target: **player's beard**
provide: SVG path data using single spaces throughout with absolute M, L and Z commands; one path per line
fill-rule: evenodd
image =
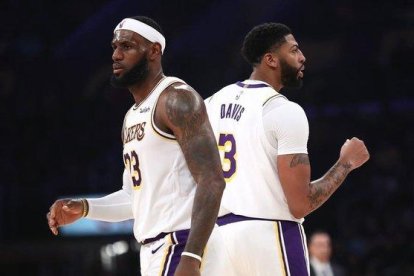
M 149 72 L 148 61 L 146 57 L 143 57 L 141 61 L 140 61 L 133 67 L 122 75 L 118 77 L 113 74 L 111 77 L 111 83 L 113 87 L 118 88 L 127 88 L 133 85 L 139 84 L 140 83 L 144 81 L 147 77 Z
M 281 81 L 283 86 L 287 88 L 301 88 L 303 83 L 302 79 L 298 77 L 298 73 L 299 71 L 298 69 L 294 67 L 289 65 L 285 60 L 281 59 L 280 61 L 281 71 Z

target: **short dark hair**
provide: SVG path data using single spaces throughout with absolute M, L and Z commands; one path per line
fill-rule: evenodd
M 137 20 L 150 26 L 156 30 L 163 35 L 165 35 L 164 34 L 161 27 L 160 26 L 156 21 L 148 17 L 144 16 L 135 16 L 130 18 Z
M 292 33 L 291 29 L 287 26 L 283 24 L 279 23 L 265 23 L 260 25 L 256 26 L 246 35 L 244 40 L 243 45 L 241 52 L 246 61 L 253 66 L 259 63 L 263 55 L 271 50 L 275 50 L 286 41 L 285 36 Z

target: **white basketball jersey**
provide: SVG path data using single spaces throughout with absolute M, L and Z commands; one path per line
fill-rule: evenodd
M 155 126 L 153 118 L 158 99 L 161 93 L 170 85 L 177 82 L 186 83 L 178 78 L 170 77 L 164 77 L 155 87 L 145 100 L 139 106 L 135 105 L 127 112 L 124 121 L 122 138 L 124 146 L 123 151 L 123 158 L 126 170 L 130 172 L 132 191 L 132 200 L 134 219 L 134 235 L 138 241 L 154 237 L 163 232 L 170 232 L 190 228 L 190 222 L 193 200 L 196 184 L 189 170 L 180 147 L 174 136 L 163 132 Z
M 263 126 L 263 109 L 267 102 L 279 100 L 288 101 L 284 96 L 278 93 L 266 83 L 255 81 L 246 81 L 226 86 L 209 98 L 205 100 L 207 107 L 209 118 L 217 140 L 222 162 L 226 185 L 221 204 L 220 216 L 230 213 L 251 217 L 276 220 L 303 221 L 294 218 L 289 211 L 287 203 L 279 178 L 276 164 L 278 152 L 268 141 Z

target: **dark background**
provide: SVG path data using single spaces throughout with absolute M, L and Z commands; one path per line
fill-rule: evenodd
M 309 152 L 312 165 L 312 179 L 318 178 L 335 162 L 344 140 L 355 135 L 364 140 L 371 153 L 371 160 L 359 170 L 352 173 L 342 186 L 324 206 L 306 218 L 304 226 L 308 234 L 317 229 L 328 230 L 334 241 L 335 259 L 346 267 L 349 275 L 414 275 L 414 175 L 413 171 L 414 117 L 413 75 L 414 59 L 414 6 L 409 0 L 377 1 L 313 0 L 199 1 L 133 1 L 129 0 L 97 1 L 23 1 L 1 0 L 0 5 L 0 262 L 0 275 L 137 275 L 139 266 L 136 246 L 132 236 L 118 236 L 79 238 L 53 237 L 48 230 L 45 216 L 51 203 L 61 195 L 108 193 L 120 189 L 122 168 L 120 131 L 124 114 L 133 102 L 128 92 L 111 88 L 109 81 L 112 65 L 110 44 L 113 28 L 124 16 L 147 15 L 158 21 L 163 28 L 167 41 L 163 62 L 165 74 L 183 78 L 206 98 L 224 85 L 248 78 L 251 70 L 239 53 L 244 35 L 255 25 L 269 21 L 282 22 L 290 26 L 307 59 L 304 86 L 300 91 L 280 91 L 304 108 L 308 115 L 310 126 Z M 129 252 L 109 258 L 103 252 L 106 245 L 121 240 L 127 241 Z

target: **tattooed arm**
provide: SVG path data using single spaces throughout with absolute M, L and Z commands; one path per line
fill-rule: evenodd
M 201 256 L 215 223 L 222 195 L 225 185 L 224 179 L 222 173 L 221 164 L 215 138 L 207 116 L 206 110 L 203 99 L 188 85 L 178 83 L 170 86 L 161 94 L 157 107 L 155 119 L 158 127 L 162 127 L 166 131 L 172 132 L 180 145 L 186 160 L 188 166 L 197 184 L 192 214 L 191 224 L 191 228 L 185 251 L 193 253 Z
M 324 176 L 317 180 L 310 182 L 310 164 L 307 154 L 291 154 L 279 156 L 277 160 L 280 180 L 288 203 L 289 208 L 293 216 L 297 218 L 302 218 L 321 206 L 335 191 L 343 182 L 349 173 L 351 171 L 363 165 L 369 158 L 369 153 L 362 140 L 355 137 L 345 142 L 341 149 L 339 158 L 332 168 L 327 171 Z

